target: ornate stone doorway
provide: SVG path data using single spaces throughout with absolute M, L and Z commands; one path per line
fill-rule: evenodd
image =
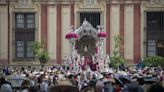
M 91 35 L 85 35 L 80 38 L 81 39 L 76 40 L 76 45 L 75 46 L 77 47 L 75 47 L 77 51 L 77 53 L 81 55 L 82 56 L 84 56 L 91 60 L 93 55 L 97 54 L 96 53 L 96 39 Z

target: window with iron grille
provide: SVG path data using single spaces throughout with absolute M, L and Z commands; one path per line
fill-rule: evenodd
M 164 56 L 164 43 L 163 45 L 164 41 L 164 12 L 155 11 L 153 12 L 147 12 L 146 16 L 147 18 L 147 28 L 146 32 L 147 38 L 147 56 L 153 56 L 155 55 Z
M 32 44 L 35 38 L 35 14 L 33 13 L 16 13 L 15 16 L 15 57 L 18 58 L 33 58 L 34 56 L 32 52 Z
M 81 12 L 80 15 L 80 26 L 82 24 L 85 19 L 94 27 L 97 28 L 98 25 L 100 25 L 100 12 Z

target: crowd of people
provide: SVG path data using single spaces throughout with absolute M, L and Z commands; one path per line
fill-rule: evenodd
M 103 71 L 93 71 L 89 69 L 83 70 L 80 72 L 76 72 L 75 70 L 71 70 L 68 68 L 63 67 L 65 66 L 53 66 L 42 69 L 40 69 L 34 68 L 29 66 L 30 67 L 26 68 L 23 67 L 20 69 L 12 67 L 12 68 L 8 67 L 4 67 L 1 69 L 0 82 L 0 92 L 164 92 L 164 68 L 161 67 L 151 68 L 146 67 L 142 69 L 138 69 L 129 67 L 126 67 L 123 72 L 122 70 L 117 71 L 114 69 L 110 68 Z

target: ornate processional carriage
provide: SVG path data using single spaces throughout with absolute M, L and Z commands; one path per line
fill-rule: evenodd
M 101 26 L 98 26 L 97 29 L 92 26 L 87 20 L 84 20 L 81 26 L 75 30 L 74 31 L 72 27 L 71 31 L 67 34 L 66 35 L 66 39 L 68 39 L 70 44 L 70 55 L 65 58 L 65 65 L 72 65 L 73 69 L 76 71 L 78 71 L 82 69 L 86 69 L 91 68 L 93 70 L 95 70 L 95 68 L 101 67 L 101 70 L 108 68 L 108 64 L 110 61 L 109 56 L 104 54 L 104 48 L 103 50 L 104 45 L 103 42 L 106 36 L 106 34 Z M 99 68 L 98 70 L 100 70 Z M 96 67 L 93 67 L 94 66 Z

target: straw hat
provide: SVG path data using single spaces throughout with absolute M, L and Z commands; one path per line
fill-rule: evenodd
M 98 74 L 97 77 L 97 79 L 102 79 L 103 77 L 103 75 L 102 74 Z
M 79 92 L 77 87 L 73 86 L 71 82 L 68 80 L 64 79 L 60 79 L 58 82 L 58 85 L 57 86 L 53 86 L 53 87 L 49 89 L 49 92 Z
M 113 83 L 117 82 L 114 80 L 116 79 L 111 78 L 107 80 L 110 82 Z
M 111 78 L 107 79 L 108 78 L 104 78 L 103 81 L 104 83 L 108 82 L 115 83 L 115 79 Z
M 118 75 L 127 75 L 127 73 L 123 71 L 118 71 Z
M 58 85 L 62 85 L 62 86 L 66 85 L 73 86 L 71 82 L 68 80 L 64 79 L 60 79 L 58 82 Z
M 137 73 L 136 73 L 132 75 L 132 78 L 141 78 L 142 76 Z

